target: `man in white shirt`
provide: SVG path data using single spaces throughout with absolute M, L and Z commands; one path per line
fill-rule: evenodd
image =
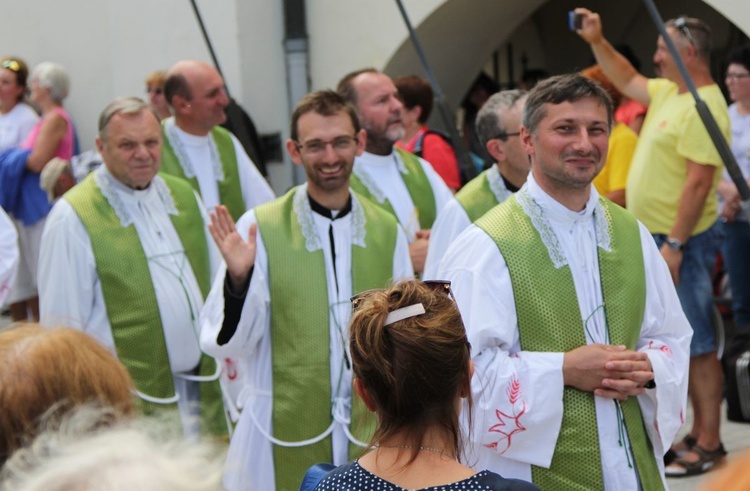
M 401 116 L 403 105 L 399 98 L 397 89 L 390 77 L 371 68 L 351 72 L 340 80 L 337 90 L 356 108 L 360 123 L 367 135 L 365 150 L 355 161 L 351 179 L 352 188 L 394 215 L 407 233 L 410 243 L 409 249 L 415 272 L 421 274 L 424 268 L 431 228 L 440 211 L 452 197 L 451 191 L 430 164 L 412 154 L 393 145 L 404 136 L 404 128 Z
M 206 352 L 219 358 L 234 357 L 248 368 L 247 386 L 237 404 L 243 408 L 228 454 L 225 487 L 231 491 L 248 489 L 277 490 L 296 489 L 310 465 L 322 462 L 344 463 L 361 452 L 363 443 L 369 441 L 367 417 L 362 402 L 352 395 L 352 373 L 348 350 L 347 326 L 351 310 L 349 297 L 364 290 L 383 287 L 393 278 L 399 279 L 412 276 L 406 237 L 393 216 L 350 190 L 349 179 L 355 156 L 362 152 L 366 142 L 353 107 L 334 91 L 308 93 L 293 112 L 287 150 L 295 164 L 304 166 L 308 181 L 274 201 L 247 212 L 235 226 L 223 206 L 212 217 L 211 232 L 225 259 L 214 283 L 201 318 L 201 345 Z
M 667 267 L 646 228 L 625 211 L 598 195 L 591 182 L 605 164 L 612 119 L 612 101 L 599 85 L 576 74 L 554 77 L 539 84 L 530 92 L 525 105 L 520 136 L 533 167 L 524 188 L 484 215 L 453 242 L 442 262 L 437 275 L 450 280 L 467 328 L 476 370 L 473 387 L 475 409 L 470 454 L 480 468 L 487 468 L 505 476 L 530 480 L 542 489 L 665 490 L 663 456 L 684 421 L 691 330 L 680 305 Z
M 273 199 L 275 194 L 245 152 L 237 138 L 219 125 L 226 121 L 225 109 L 229 102 L 223 79 L 215 68 L 201 61 L 186 60 L 176 63 L 168 72 L 164 87 L 165 95 L 174 112 L 174 117 L 163 120 L 164 143 L 162 157 L 162 171 L 188 180 L 196 191 L 200 193 L 207 210 L 213 210 L 217 204 L 226 205 L 235 221 L 247 210 Z
M 220 258 L 205 228 L 207 217 L 198 196 L 187 183 L 175 177 L 159 175 L 162 137 L 158 119 L 146 103 L 136 98 L 121 98 L 110 103 L 101 114 L 96 145 L 105 163 L 56 203 L 49 215 L 42 238 L 39 273 L 41 323 L 47 326 L 69 326 L 86 332 L 112 350 L 129 370 L 145 412 L 160 408 L 177 408 L 185 435 L 199 432 L 196 415 L 201 416 L 200 429 L 224 435 L 227 430 L 218 378 L 221 371 L 214 360 L 200 353 L 197 319 Z
M 520 138 L 521 114 L 526 95 L 526 91 L 516 90 L 505 90 L 497 93 L 490 97 L 477 114 L 476 122 L 477 136 L 480 142 L 495 161 L 493 165 L 463 187 L 441 211 L 431 230 L 429 247 L 423 277 L 425 279 L 436 279 L 437 268 L 445 252 L 458 235 L 490 209 L 517 191 L 526 181 L 530 167 L 529 159 L 524 151 Z

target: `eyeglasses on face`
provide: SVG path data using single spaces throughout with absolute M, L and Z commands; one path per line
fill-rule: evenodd
M 163 92 L 163 88 L 157 87 L 147 87 L 147 93 L 153 93 L 156 95 L 161 95 Z
M 316 156 L 324 153 L 328 145 L 331 145 L 335 152 L 344 152 L 349 150 L 357 144 L 358 140 L 356 136 L 340 136 L 328 141 L 318 140 L 313 140 L 302 143 L 295 141 L 295 145 L 297 149 L 310 156 Z
M 2 62 L 0 65 L 1 66 L 14 72 L 17 73 L 21 70 L 21 66 L 18 61 L 10 59 Z
M 520 132 L 513 132 L 505 133 L 507 132 L 501 132 L 491 138 L 493 139 L 499 139 L 503 141 L 507 141 L 509 137 L 514 136 L 520 136 Z
M 451 288 L 451 282 L 447 280 L 428 280 L 421 283 L 434 292 L 442 293 L 455 302 L 455 298 L 453 295 Z M 352 311 L 356 311 L 361 306 L 363 301 L 375 292 L 382 292 L 386 289 L 371 289 L 359 293 L 351 297 Z
M 750 77 L 750 73 L 739 73 L 727 72 L 725 78 L 728 81 L 739 81 L 744 79 Z

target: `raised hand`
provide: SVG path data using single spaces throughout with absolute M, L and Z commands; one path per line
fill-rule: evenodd
M 583 8 L 575 8 L 574 13 L 583 15 L 581 29 L 576 31 L 582 39 L 583 38 L 588 44 L 593 44 L 601 40 L 603 36 L 601 20 L 599 14 L 590 11 L 590 10 Z
M 208 225 L 209 230 L 226 264 L 232 288 L 236 291 L 241 290 L 246 283 L 255 261 L 256 253 L 257 224 L 252 224 L 249 230 L 247 243 L 244 241 L 236 229 L 235 224 L 226 207 L 222 205 L 217 205 L 214 211 L 210 213 L 211 221 Z

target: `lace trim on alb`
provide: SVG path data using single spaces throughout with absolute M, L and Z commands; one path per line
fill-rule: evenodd
M 173 117 L 167 120 L 165 124 L 165 134 L 181 165 L 187 178 L 192 178 L 196 177 L 196 173 L 192 163 L 176 130 Z M 225 178 L 221 161 L 213 136 L 209 132 L 208 139 L 209 152 L 214 175 L 217 181 L 223 181 Z
M 487 172 L 487 178 L 490 189 L 499 203 L 502 203 L 513 193 L 507 189 L 496 165 L 493 165 Z
M 532 224 L 539 233 L 543 243 L 546 247 L 555 268 L 558 269 L 569 263 L 563 252 L 557 236 L 549 223 L 542 209 L 529 194 L 527 186 L 524 187 L 516 193 L 516 198 L 523 210 L 531 220 Z
M 381 204 L 386 201 L 386 197 L 384 193 L 380 188 L 375 181 L 367 172 L 362 164 L 356 161 L 355 162 L 353 168 L 353 173 L 362 183 L 377 201 Z
M 594 216 L 597 245 L 608 252 L 612 252 L 611 245 L 610 224 L 611 218 L 602 204 L 598 199 L 594 211 Z
M 133 217 L 116 191 L 110 184 L 112 178 L 107 178 L 103 172 L 98 171 L 94 173 L 94 179 L 96 184 L 109 204 L 112 208 L 120 221 L 122 227 L 130 226 L 133 222 Z M 171 215 L 177 215 L 179 214 L 169 188 L 160 176 L 156 175 L 153 179 L 150 185 L 154 187 L 160 201 L 164 206 L 167 213 Z
M 366 220 L 364 211 L 359 201 L 353 193 L 351 194 L 352 200 L 351 221 L 351 226 L 352 244 L 363 248 L 365 247 L 366 231 L 365 224 L 366 226 Z
M 307 183 L 298 187 L 293 198 L 293 207 L 305 241 L 307 251 L 312 252 L 322 249 L 323 245 L 313 218 L 313 212 L 307 194 Z M 363 208 L 355 196 L 352 193 L 351 228 L 352 244 L 356 245 L 365 248 L 366 229 L 365 226 L 366 220 Z

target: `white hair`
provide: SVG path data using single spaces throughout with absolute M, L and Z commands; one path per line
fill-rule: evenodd
M 42 62 L 35 66 L 30 75 L 29 79 L 32 84 L 35 80 L 41 87 L 49 88 L 51 98 L 58 103 L 62 103 L 64 99 L 68 96 L 70 87 L 70 81 L 67 72 L 61 65 L 51 62 Z
M 223 453 L 207 442 L 188 441 L 180 437 L 166 436 L 162 425 L 142 419 L 102 426 L 91 425 L 92 420 L 102 420 L 100 412 L 109 410 L 87 406 L 72 411 L 58 427 L 40 434 L 31 445 L 16 452 L 7 462 L 0 477 L 0 491 L 68 491 L 73 489 L 107 491 L 221 491 Z

